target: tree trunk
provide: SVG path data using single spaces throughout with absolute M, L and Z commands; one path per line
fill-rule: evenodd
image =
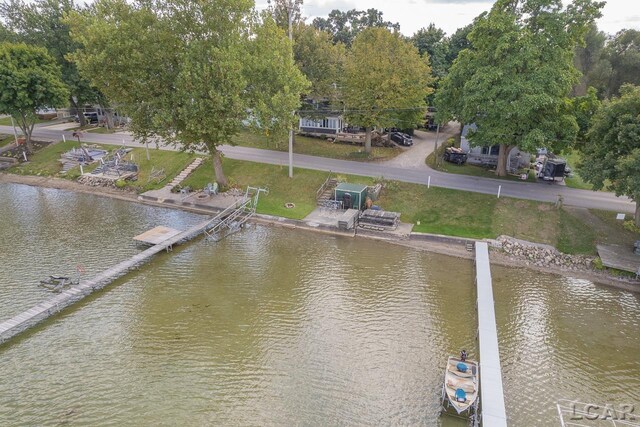
M 371 146 L 372 132 L 372 128 L 370 127 L 366 127 L 365 130 L 365 151 L 367 154 L 371 153 Z
M 76 115 L 78 117 L 81 128 L 82 127 L 86 125 L 86 121 L 82 111 L 80 111 L 78 106 L 76 102 L 74 101 L 73 96 L 70 96 L 69 99 L 70 104 L 72 108 L 72 109 L 71 113 Z
M 114 129 L 115 128 L 114 123 L 114 118 L 113 113 L 111 110 L 102 108 L 104 112 L 105 118 L 105 127 L 110 130 Z
M 499 149 L 498 160 L 496 168 L 496 176 L 507 176 L 507 162 L 510 151 L 515 147 L 513 146 L 502 144 L 500 144 Z
M 15 122 L 16 121 L 24 136 L 26 149 L 29 154 L 31 154 L 34 152 L 33 147 L 31 140 L 32 133 L 33 129 L 33 123 L 29 126 L 27 115 L 23 113 L 21 113 L 19 118 L 14 117 Z
M 224 173 L 222 165 L 222 153 L 215 147 L 212 154 L 213 166 L 216 178 L 216 182 L 217 182 L 220 188 L 226 189 L 228 186 L 228 181 Z

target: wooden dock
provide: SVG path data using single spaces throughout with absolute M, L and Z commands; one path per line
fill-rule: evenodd
M 478 333 L 480 352 L 480 400 L 483 427 L 506 427 L 507 425 L 498 342 L 490 266 L 488 246 L 487 242 L 475 242 L 475 249 L 476 281 L 477 291 Z
M 154 228 L 132 238 L 137 242 L 149 245 L 156 245 L 160 244 L 168 239 L 176 236 L 181 233 L 181 231 L 171 228 L 163 226 L 158 226 Z
M 155 255 L 170 248 L 174 245 L 188 241 L 203 233 L 211 225 L 211 220 L 206 220 L 184 231 L 165 239 L 161 242 L 152 246 L 127 260 L 120 263 L 100 273 L 91 279 L 83 280 L 77 285 L 17 315 L 10 319 L 0 323 L 0 344 L 6 341 L 75 303 L 97 290 L 101 289 L 132 270 L 146 263 Z
M 601 259 L 604 266 L 633 273 L 640 274 L 640 256 L 635 254 L 631 245 L 629 247 L 617 245 L 597 245 L 597 250 L 598 254 Z

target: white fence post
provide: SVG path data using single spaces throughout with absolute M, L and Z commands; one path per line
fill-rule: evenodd
M 428 179 L 428 189 L 430 188 L 431 178 L 431 176 L 429 176 Z
M 500 198 L 501 190 L 501 185 L 499 185 L 498 189 L 497 198 Z

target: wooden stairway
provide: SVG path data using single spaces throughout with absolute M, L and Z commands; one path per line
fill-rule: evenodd
M 196 158 L 193 162 L 178 174 L 166 187 L 173 188 L 180 184 L 204 161 L 202 158 Z

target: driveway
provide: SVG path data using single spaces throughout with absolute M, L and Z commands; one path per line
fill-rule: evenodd
M 414 146 L 404 149 L 404 152 L 392 159 L 380 162 L 381 165 L 405 168 L 419 170 L 426 170 L 430 169 L 425 162 L 427 156 L 433 152 L 435 148 L 436 131 L 431 131 L 415 130 L 413 140 Z M 459 125 L 453 122 L 448 124 L 445 128 L 441 129 L 438 142 L 440 144 L 459 132 Z

